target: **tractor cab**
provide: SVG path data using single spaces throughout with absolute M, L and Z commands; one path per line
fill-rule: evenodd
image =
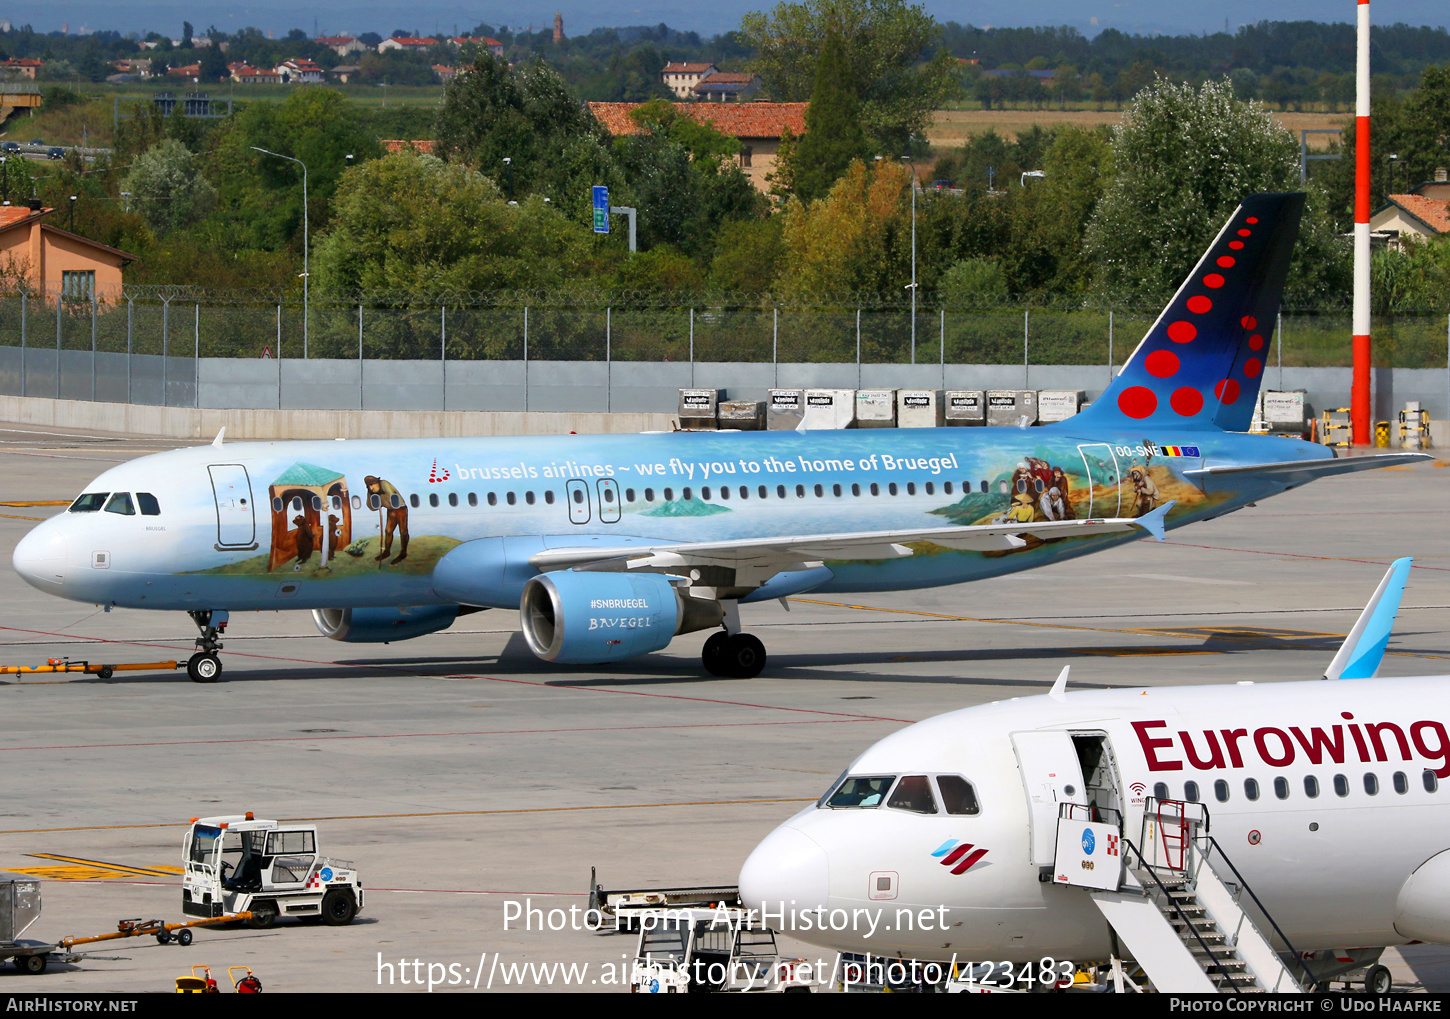
M 316 826 L 282 823 L 245 814 L 192 819 L 184 845 L 183 912 L 196 916 L 212 916 L 251 911 L 251 926 L 268 928 L 281 915 L 321 917 L 326 923 L 347 924 L 362 906 L 362 886 L 351 863 L 319 856 Z

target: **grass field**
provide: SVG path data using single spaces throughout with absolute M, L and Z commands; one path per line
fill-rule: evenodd
M 928 137 L 936 156 L 958 146 L 970 135 L 982 133 L 991 129 L 1010 140 L 1035 125 L 1046 127 L 1061 125 L 1085 127 L 1118 124 L 1122 111 L 1087 109 L 1054 110 L 1004 110 L 948 109 L 936 111 L 932 125 L 928 130 Z M 1300 130 L 1342 127 L 1351 116 L 1343 113 L 1306 113 L 1285 112 L 1273 114 L 1277 121 L 1297 135 Z M 1310 150 L 1328 149 L 1334 135 L 1309 135 Z

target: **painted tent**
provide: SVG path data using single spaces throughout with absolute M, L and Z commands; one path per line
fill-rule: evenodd
M 268 569 L 273 570 L 292 559 L 304 561 L 317 554 L 324 567 L 339 550 L 352 542 L 352 507 L 345 476 L 339 472 L 300 461 L 286 469 L 269 487 L 272 516 L 272 537 Z

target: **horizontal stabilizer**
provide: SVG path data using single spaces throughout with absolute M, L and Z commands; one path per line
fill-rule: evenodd
M 1148 532 L 1159 542 L 1164 541 L 1166 536 L 1165 521 L 1167 515 L 1176 504 L 1176 500 L 1170 500 L 1152 511 L 1134 520 L 1134 525 Z
M 1427 453 L 1397 453 L 1379 455 L 1247 465 L 1227 465 L 1188 470 L 1183 472 L 1185 478 L 1196 483 L 1208 493 L 1224 485 L 1250 477 L 1289 486 L 1295 486 L 1320 478 L 1418 462 L 1434 458 Z
M 1394 561 L 1325 673 L 1325 680 L 1373 678 L 1377 673 L 1387 645 L 1411 568 L 1412 558 L 1406 557 Z

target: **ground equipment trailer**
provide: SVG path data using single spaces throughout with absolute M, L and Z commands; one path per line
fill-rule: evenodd
M 772 930 L 761 925 L 747 910 L 727 907 L 645 910 L 634 915 L 640 931 L 631 977 L 631 993 L 771 992 L 807 993 L 822 982 L 813 965 L 802 958 L 782 959 Z
M 182 909 L 188 916 L 213 917 L 249 911 L 248 925 L 257 928 L 270 928 L 280 916 L 317 919 L 328 925 L 347 925 L 364 906 L 363 885 L 352 862 L 329 858 L 318 852 L 316 826 L 258 819 L 250 812 L 245 814 L 192 819 L 183 847 L 184 865 Z
M 16 968 L 25 973 L 36 974 L 44 972 L 48 964 L 50 954 L 60 947 L 56 944 L 20 938 L 22 934 L 39 918 L 42 908 L 40 882 L 37 878 L 0 873 L 0 961 L 13 960 Z
M 629 933 L 639 930 L 638 917 L 644 911 L 665 908 L 696 908 L 737 907 L 741 905 L 738 887 L 734 885 L 702 885 L 679 887 L 606 890 L 597 881 L 596 868 L 591 868 L 589 887 L 588 909 L 597 914 L 601 930 Z

